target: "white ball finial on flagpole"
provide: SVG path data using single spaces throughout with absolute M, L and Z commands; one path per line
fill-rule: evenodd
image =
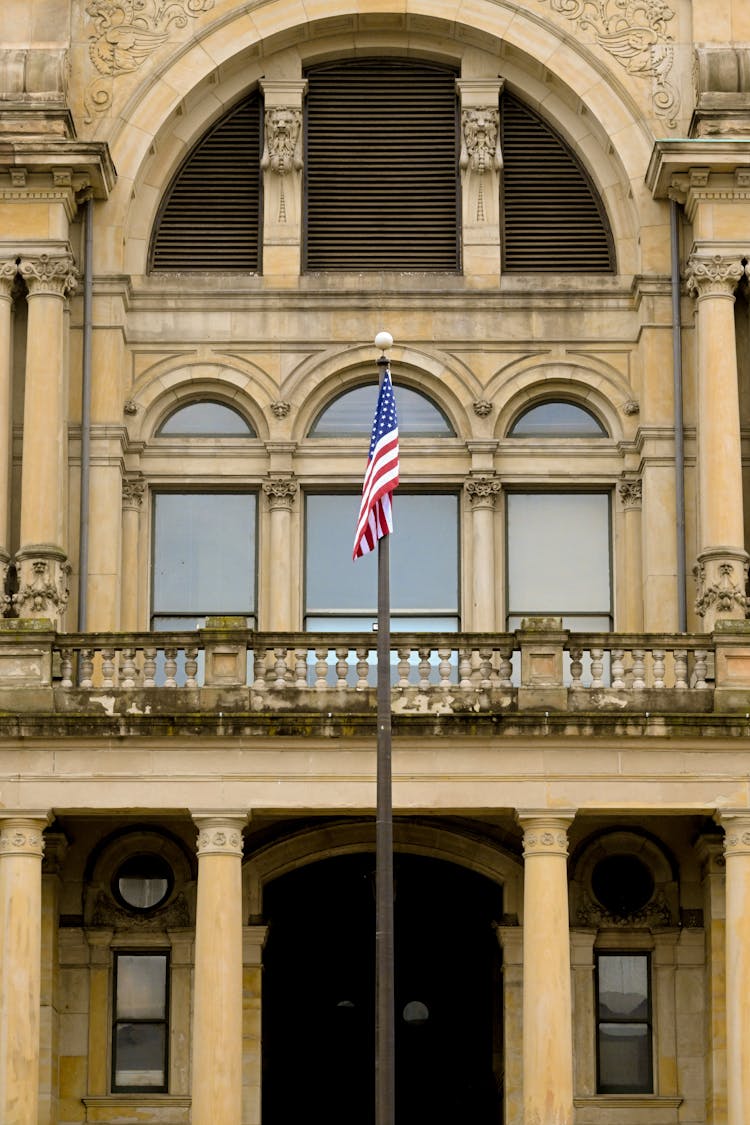
M 391 334 L 386 331 L 380 331 L 375 337 L 374 342 L 376 347 L 385 352 L 391 348 L 393 344 L 393 338 Z

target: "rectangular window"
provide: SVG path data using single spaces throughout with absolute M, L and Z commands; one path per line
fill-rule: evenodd
M 609 631 L 612 627 L 610 494 L 602 492 L 510 492 L 507 496 L 507 540 L 508 630 L 519 628 L 523 618 L 533 616 L 557 616 L 563 618 L 563 627 L 576 631 Z
M 451 493 L 398 493 L 393 501 L 395 531 L 390 544 L 391 625 L 394 631 L 456 631 L 459 627 L 458 495 Z M 357 494 L 309 494 L 306 499 L 306 523 L 305 628 L 311 631 L 369 631 L 377 617 L 377 551 L 353 562 L 351 553 L 361 497 Z
M 200 626 L 208 615 L 236 615 L 246 617 L 249 627 L 254 627 L 256 604 L 256 536 L 257 500 L 255 493 L 193 492 L 189 493 L 159 493 L 154 496 L 152 609 L 152 627 L 157 630 L 193 629 Z
M 135 1092 L 140 1091 L 163 1092 L 167 1090 L 168 971 L 169 959 L 168 953 L 120 952 L 115 954 L 114 971 L 114 1010 L 112 1064 L 112 1092 Z
M 633 1094 L 653 1092 L 650 966 L 650 959 L 647 953 L 602 953 L 597 955 L 596 974 L 598 1092 L 604 1094 Z

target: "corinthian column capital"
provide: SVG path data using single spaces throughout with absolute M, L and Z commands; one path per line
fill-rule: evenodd
M 276 477 L 263 482 L 262 487 L 268 501 L 270 509 L 291 509 L 299 490 L 298 480 L 292 475 L 287 477 Z
M 6 259 L 0 259 L 0 299 L 10 300 L 12 290 L 18 271 L 18 260 L 14 257 Z
M 68 253 L 57 255 L 43 253 L 33 258 L 22 257 L 18 269 L 27 285 L 30 295 L 45 294 L 63 297 L 71 296 L 76 290 L 79 279 L 79 274 L 75 267 L 73 256 Z
M 700 298 L 714 296 L 733 296 L 737 285 L 745 271 L 741 260 L 737 257 L 718 254 L 708 256 L 693 254 L 688 260 L 685 278 L 687 290 Z
M 488 473 L 481 473 L 467 479 L 465 483 L 465 491 L 473 508 L 494 508 L 495 502 L 502 489 L 501 481 L 493 475 Z

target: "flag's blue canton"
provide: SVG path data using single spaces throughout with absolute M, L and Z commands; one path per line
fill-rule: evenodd
M 386 369 L 380 389 L 372 431 L 368 463 L 364 481 L 362 499 L 355 536 L 353 557 L 357 558 L 373 550 L 378 539 L 393 531 L 391 496 L 399 481 L 399 459 L 396 405 L 389 369 Z

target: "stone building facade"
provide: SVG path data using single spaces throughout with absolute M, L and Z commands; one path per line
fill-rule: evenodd
M 249 1125 L 372 1121 L 372 944 L 375 769 L 374 566 L 349 557 L 376 385 L 375 333 L 388 329 L 401 428 L 401 475 L 392 545 L 397 1112 L 403 1120 L 486 1125 L 746 1125 L 750 1118 L 750 630 L 746 622 L 750 485 L 750 12 L 746 0 L 2 0 L 0 35 L 0 1121 L 4 1125 L 73 1125 L 80 1122 Z

